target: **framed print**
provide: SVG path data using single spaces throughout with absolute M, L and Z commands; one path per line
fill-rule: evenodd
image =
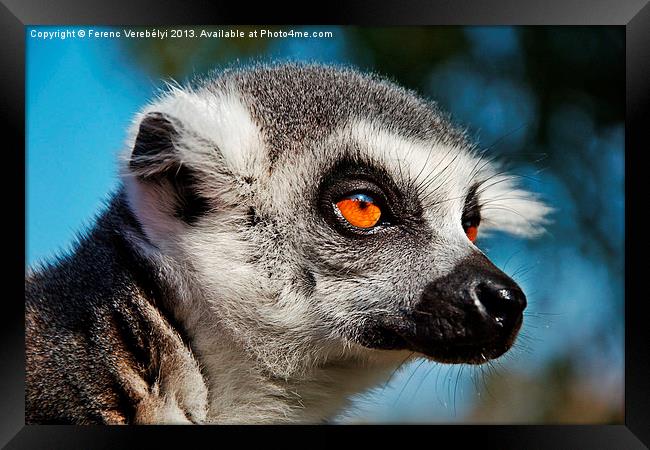
M 10 211 L 24 211 L 23 220 L 7 220 L 11 249 L 24 268 L 24 304 L 10 297 L 3 330 L 3 441 L 10 448 L 131 447 L 135 439 L 149 445 L 243 431 L 240 425 L 256 425 L 259 433 L 307 432 L 393 434 L 403 428 L 472 444 L 493 438 L 503 448 L 643 448 L 648 445 L 648 344 L 638 262 L 643 184 L 638 181 L 648 95 L 648 6 L 643 2 L 564 2 L 551 5 L 463 2 L 426 5 L 355 4 L 339 10 L 324 8 L 321 17 L 268 16 L 264 10 L 238 11 L 237 6 L 143 2 L 109 9 L 63 2 L 60 7 L 7 1 L 2 8 L 5 136 L 12 136 L 5 182 Z

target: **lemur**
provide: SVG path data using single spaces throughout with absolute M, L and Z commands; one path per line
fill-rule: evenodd
M 526 236 L 541 234 L 550 209 L 537 195 L 526 191 L 442 112 L 437 105 L 377 75 L 360 73 L 353 68 L 283 62 L 234 68 L 186 85 L 171 84 L 135 117 L 121 165 L 120 185 L 95 223 L 69 254 L 27 273 L 25 284 L 26 316 L 26 422 L 87 424 L 254 423 L 325 423 L 347 406 L 351 396 L 386 381 L 395 369 L 410 358 L 428 358 L 437 362 L 480 364 L 500 356 L 512 346 L 521 325 L 526 298 L 522 290 L 475 245 L 479 228 Z

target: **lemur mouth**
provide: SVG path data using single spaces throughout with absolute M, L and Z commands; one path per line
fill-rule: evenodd
M 390 350 L 408 350 L 419 353 L 428 358 L 437 362 L 452 364 L 483 364 L 501 356 L 511 348 L 515 341 L 524 318 L 520 316 L 507 330 L 499 326 L 494 328 L 493 332 L 482 338 L 477 337 L 471 338 L 445 337 L 441 330 L 430 327 L 420 327 L 421 333 L 412 333 L 418 326 L 406 319 L 399 321 L 392 320 L 381 324 L 377 323 L 362 334 L 360 343 L 368 348 Z M 464 324 L 457 327 L 458 329 L 469 326 Z
M 437 362 L 455 364 L 463 363 L 470 364 L 483 364 L 501 356 L 511 348 L 515 341 L 523 321 L 521 315 L 509 331 L 503 330 L 497 330 L 492 337 L 485 339 L 477 339 L 473 341 L 465 339 L 460 340 L 452 338 L 448 339 L 435 339 L 428 342 L 417 339 L 413 340 L 409 339 L 405 341 L 409 343 L 409 349 L 416 351 Z

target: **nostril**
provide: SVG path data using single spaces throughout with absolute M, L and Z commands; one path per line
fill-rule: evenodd
M 484 307 L 488 315 L 494 318 L 498 324 L 503 325 L 507 321 L 516 320 L 526 307 L 526 298 L 522 291 L 516 286 L 506 286 L 499 284 L 488 282 L 484 282 L 476 286 L 475 290 L 477 298 Z

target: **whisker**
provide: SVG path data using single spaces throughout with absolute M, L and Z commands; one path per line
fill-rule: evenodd
M 416 387 L 414 394 L 411 397 L 410 401 L 412 402 L 419 390 L 422 386 L 424 382 L 433 370 L 437 367 L 437 363 L 433 362 L 432 363 L 430 368 L 429 368 Z
M 415 353 L 416 352 L 410 352 L 399 364 L 392 372 L 388 379 L 387 380 L 384 384 L 381 391 L 383 393 L 396 374 L 406 361 L 412 357 Z
M 461 364 L 457 375 L 456 378 L 454 389 L 453 410 L 453 416 L 455 417 L 457 413 L 456 404 L 457 396 L 457 392 L 459 381 L 463 371 L 464 365 Z
M 444 184 L 446 184 L 452 174 L 452 171 L 447 172 L 452 165 L 458 159 L 461 154 L 459 151 L 454 157 L 440 172 L 440 174 L 447 173 L 445 177 L 431 192 L 434 193 L 438 191 Z M 435 177 L 425 185 L 422 189 L 427 190 L 432 183 L 437 179 Z
M 393 406 L 396 406 L 405 390 L 411 380 L 415 374 L 422 365 L 426 360 L 423 357 L 420 362 L 413 371 L 408 378 L 399 393 L 397 398 L 393 404 Z

